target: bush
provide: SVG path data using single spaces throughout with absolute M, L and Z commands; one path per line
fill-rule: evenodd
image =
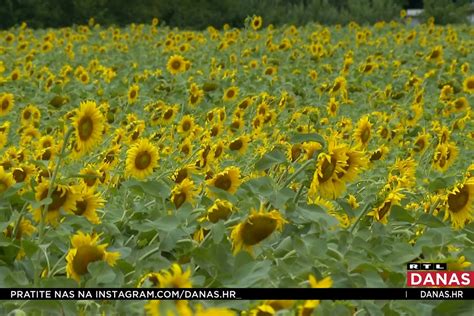
M 426 19 L 433 17 L 435 21 L 435 23 L 440 24 L 466 23 L 470 10 L 471 6 L 469 0 L 424 0 L 424 12 L 423 17 Z

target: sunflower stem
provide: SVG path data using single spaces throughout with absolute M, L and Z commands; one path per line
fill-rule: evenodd
M 371 204 L 367 204 L 365 208 L 358 217 L 353 225 L 350 230 L 350 232 L 352 235 L 356 227 L 362 219 L 368 212 L 370 210 Z
M 25 202 L 25 203 L 20 211 L 20 214 L 15 226 L 13 229 L 12 234 L 12 238 L 15 239 L 17 233 L 20 228 L 19 228 L 21 224 L 21 220 L 23 219 L 25 209 L 28 204 L 28 202 Z
M 64 157 L 65 149 L 74 129 L 72 126 L 67 131 L 64 137 L 62 146 L 61 151 L 57 159 L 57 162 L 51 178 L 49 186 L 47 195 L 47 199 L 51 198 L 54 187 L 55 181 L 62 161 Z M 47 214 L 49 206 L 52 201 L 45 205 L 41 210 L 41 214 L 39 226 L 38 239 L 38 244 L 40 247 L 44 239 L 45 231 L 45 218 Z M 41 252 L 38 252 L 37 259 L 38 265 L 35 265 L 34 282 L 35 287 L 38 287 L 41 276 L 41 271 L 38 271 L 37 267 L 40 264 Z M 49 267 L 49 260 L 50 259 L 46 258 L 48 265 Z M 47 255 L 45 251 L 45 257 Z
M 68 142 L 71 135 L 75 128 L 70 127 L 67 131 L 64 137 L 62 146 L 61 151 L 57 159 L 57 162 L 51 178 L 47 194 L 47 198 L 50 199 L 52 195 L 59 168 L 64 157 L 64 153 Z M 44 235 L 45 221 L 45 217 L 47 214 L 50 203 L 46 204 L 42 210 L 41 213 L 39 232 L 39 243 L 43 242 Z
M 288 186 L 296 177 L 297 175 L 306 169 L 306 167 L 315 162 L 313 159 L 310 159 L 303 164 L 284 182 L 283 187 L 283 188 Z

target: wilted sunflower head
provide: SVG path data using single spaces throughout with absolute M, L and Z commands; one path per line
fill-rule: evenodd
M 253 209 L 248 217 L 242 222 L 234 227 L 231 234 L 232 241 L 235 255 L 237 253 L 242 249 L 252 253 L 252 247 L 258 244 L 267 238 L 275 231 L 280 231 L 283 229 L 283 225 L 287 222 L 276 209 L 269 212 L 265 211 L 263 205 L 262 205 L 259 211 Z
M 109 252 L 105 250 L 108 244 L 104 244 L 98 245 L 99 235 L 94 235 L 86 234 L 80 231 L 70 238 L 72 247 L 67 254 L 66 259 L 67 264 L 66 268 L 67 276 L 80 282 L 80 277 L 88 273 L 88 265 L 93 262 L 100 261 L 106 261 L 110 266 L 114 266 L 117 260 L 120 256 L 120 252 Z

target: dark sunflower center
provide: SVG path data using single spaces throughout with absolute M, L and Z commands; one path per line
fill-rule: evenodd
M 193 104 L 197 103 L 197 102 L 199 98 L 198 96 L 192 95 L 191 95 L 190 99 L 190 103 Z
M 172 69 L 177 70 L 179 70 L 181 66 L 181 62 L 178 60 L 176 60 L 172 62 L 171 65 Z
M 277 222 L 275 219 L 264 216 L 258 216 L 253 218 L 251 223 L 248 219 L 245 223 L 241 231 L 244 244 L 251 246 L 257 244 L 268 237 L 275 230 L 277 226 Z
M 379 209 L 378 213 L 379 217 L 379 219 L 383 219 L 390 209 L 391 205 L 391 203 L 389 200 L 388 202 L 384 202 L 383 206 Z
M 67 191 L 65 192 L 61 191 L 57 186 L 52 193 L 51 196 L 52 202 L 48 207 L 48 211 L 57 211 L 63 206 L 66 201 L 68 196 L 68 192 Z M 42 194 L 41 196 L 41 200 L 45 199 L 47 197 L 48 191 L 49 190 L 45 190 Z
M 214 157 L 216 158 L 220 157 L 220 156 L 222 153 L 223 148 L 220 146 L 218 146 L 215 151 L 214 153 Z
M 448 200 L 449 210 L 454 213 L 456 213 L 462 210 L 467 204 L 469 200 L 469 193 L 468 189 L 465 185 L 460 191 L 454 194 L 449 194 L 448 196 Z
M 227 91 L 227 98 L 233 98 L 235 96 L 235 92 L 232 88 L 231 90 Z
M 293 162 L 297 160 L 300 155 L 302 151 L 300 146 L 298 145 L 293 145 L 291 149 L 291 158 Z
M 186 200 L 186 199 L 187 196 L 185 192 L 182 192 L 173 196 L 173 202 L 176 208 L 179 208 Z
M 87 116 L 85 116 L 80 119 L 78 126 L 78 130 L 79 138 L 83 141 L 84 141 L 88 140 L 91 136 L 93 132 L 93 128 L 94 126 L 93 122 L 91 118 Z
M 334 85 L 332 90 L 334 91 L 332 92 L 336 92 L 341 88 L 341 84 L 340 82 L 336 82 Z
M 181 183 L 186 177 L 187 179 L 188 174 L 187 169 L 183 168 L 185 169 L 180 169 L 177 173 L 175 180 L 176 183 Z
M 419 152 L 423 150 L 425 146 L 425 141 L 422 139 L 420 139 L 416 141 L 414 150 L 415 152 Z
M 173 110 L 171 109 L 167 110 L 164 114 L 164 116 L 163 116 L 165 120 L 167 120 L 171 118 L 173 114 Z
M 232 150 L 239 150 L 243 147 L 243 143 L 242 140 L 238 139 L 239 140 L 236 140 L 230 143 L 229 148 Z
M 75 256 L 72 263 L 74 271 L 79 275 L 83 275 L 88 272 L 87 268 L 89 263 L 97 261 L 102 260 L 105 254 L 96 247 L 88 245 L 85 245 L 78 248 Z
M 186 120 L 187 121 L 183 122 L 182 127 L 183 131 L 187 131 L 191 128 L 191 124 L 190 122 Z
M 26 178 L 26 172 L 22 169 L 17 169 L 13 171 L 13 177 L 17 183 L 23 182 Z
M 27 110 L 23 113 L 23 117 L 25 120 L 29 120 L 29 119 L 31 116 L 31 112 L 28 110 Z
M 322 175 L 318 175 L 319 181 L 320 182 L 325 182 L 329 180 L 332 176 L 336 168 L 336 159 L 332 157 L 331 156 L 330 160 L 326 159 L 323 162 L 321 167 L 321 171 Z
M 137 94 L 135 90 L 132 90 L 130 93 L 130 98 L 133 99 L 135 98 Z
M 83 215 L 86 210 L 87 210 L 87 206 L 88 204 L 86 200 L 84 200 L 76 202 L 76 210 L 73 212 L 77 215 Z
M 1 104 L 2 110 L 6 110 L 9 106 L 9 104 L 10 104 L 8 99 L 4 99 L 2 102 L 2 106 Z
M 230 178 L 227 174 L 219 176 L 218 176 L 216 180 L 215 181 L 215 187 L 219 188 L 226 191 L 230 189 L 231 188 L 232 182 Z
M 470 90 L 474 89 L 474 80 L 468 80 L 466 85 L 469 90 Z
M 151 158 L 152 160 L 151 154 L 146 151 L 138 153 L 135 159 L 135 167 L 140 170 L 142 170 L 148 168 L 151 163 Z

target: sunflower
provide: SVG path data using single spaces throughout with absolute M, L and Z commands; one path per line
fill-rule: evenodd
M 259 211 L 252 209 L 250 215 L 242 222 L 235 226 L 232 230 L 231 237 L 233 245 L 233 253 L 236 254 L 242 249 L 252 253 L 252 247 L 258 244 L 267 238 L 275 231 L 280 231 L 283 229 L 283 225 L 287 222 L 276 209 L 269 212 L 265 211 L 262 204 Z
M 36 169 L 33 165 L 26 163 L 25 163 L 13 168 L 12 173 L 12 175 L 16 183 L 28 183 L 31 176 L 35 173 Z
M 261 316 L 263 315 L 268 316 L 272 316 L 276 313 L 273 307 L 264 303 L 263 303 L 250 310 L 248 314 L 250 316 Z
M 183 156 L 188 156 L 192 153 L 193 147 L 191 140 L 191 137 L 187 137 L 185 138 L 184 138 L 179 146 L 179 151 L 185 155 Z
M 206 181 L 208 188 L 208 193 L 212 196 L 212 192 L 209 187 L 217 188 L 223 190 L 232 194 L 236 192 L 241 183 L 240 176 L 240 169 L 237 167 L 227 167 L 225 170 L 217 174 L 212 178 Z
M 79 172 L 80 175 L 82 179 L 82 181 L 87 187 L 92 188 L 96 187 L 99 183 L 100 182 L 99 180 L 102 176 L 100 172 L 98 171 L 96 166 L 89 164 Z
M 354 138 L 357 143 L 364 149 L 367 145 L 371 137 L 371 131 L 372 125 L 369 120 L 368 117 L 369 116 L 365 116 L 359 120 L 358 125 L 354 133 Z
M 153 170 L 158 164 L 159 155 L 158 150 L 148 139 L 140 139 L 133 145 L 130 148 L 127 152 L 126 165 L 125 172 L 127 176 L 131 176 L 139 179 L 143 179 L 147 177 L 153 173 Z
M 466 93 L 473 94 L 474 92 L 474 76 L 468 76 L 463 82 L 463 88 Z
M 171 265 L 170 272 L 168 269 L 164 269 L 157 273 L 155 272 L 149 273 L 142 277 L 138 283 L 138 287 L 143 286 L 147 282 L 151 283 L 152 286 L 162 288 L 192 288 L 191 275 L 191 269 L 189 268 L 184 272 L 179 264 L 175 263 Z
M 14 98 L 13 94 L 9 93 L 5 93 L 0 95 L 0 116 L 3 116 L 7 114 L 12 108 L 14 104 Z
M 339 101 L 338 103 L 334 97 L 331 97 L 327 105 L 327 111 L 329 116 L 331 117 L 335 117 L 337 116 L 337 112 L 339 107 Z
M 453 227 L 457 229 L 465 227 L 464 225 L 472 221 L 474 217 L 473 218 L 474 186 L 474 178 L 469 178 L 462 183 L 457 185 L 451 190 L 448 193 L 445 200 L 445 213 L 444 220 L 450 219 Z
M 239 89 L 238 87 L 232 86 L 225 90 L 223 97 L 223 100 L 226 101 L 232 101 L 236 99 L 238 95 Z
M 298 316 L 303 316 L 312 315 L 314 311 L 319 305 L 320 301 L 318 300 L 306 300 L 303 305 L 299 306 L 298 311 Z M 310 284 L 311 288 L 328 288 L 332 287 L 333 282 L 331 278 L 332 277 L 326 277 L 320 281 L 318 282 L 316 278 L 312 275 L 310 273 L 308 280 Z
M 100 261 L 105 261 L 110 266 L 114 266 L 117 260 L 120 256 L 120 252 L 110 252 L 106 251 L 107 244 L 98 245 L 99 235 L 94 235 L 86 234 L 80 231 L 71 237 L 71 244 L 72 246 L 66 256 L 66 260 L 67 264 L 66 269 L 67 277 L 80 282 L 80 277 L 88 273 L 88 265 L 93 262 Z
M 204 91 L 202 89 L 201 90 L 197 84 L 193 83 L 189 91 L 188 104 L 193 107 L 201 103 L 203 99 L 204 95 Z
M 434 153 L 433 160 L 432 164 L 433 168 L 441 172 L 444 172 L 453 164 L 457 157 L 459 151 L 455 143 L 449 142 L 451 143 L 440 143 L 436 148 Z
M 131 104 L 135 103 L 139 95 L 139 86 L 136 84 L 134 84 L 129 88 L 128 93 L 128 103 Z
M 268 300 L 264 301 L 264 304 L 271 306 L 274 310 L 275 311 L 277 311 L 285 309 L 289 309 L 294 305 L 295 301 L 293 300 Z
M 256 31 L 262 27 L 263 21 L 262 17 L 258 16 L 254 16 L 251 21 L 251 25 L 252 29 Z
M 418 135 L 414 142 L 413 148 L 412 151 L 418 154 L 424 153 L 423 152 L 428 148 L 429 144 L 430 134 L 427 133 L 423 131 L 422 133 L 418 134 Z
M 186 62 L 184 58 L 182 56 L 178 55 L 173 55 L 168 59 L 167 66 L 167 70 L 173 75 L 186 71 Z
M 236 151 L 240 153 L 240 154 L 244 154 L 246 151 L 247 150 L 250 139 L 250 137 L 246 135 L 243 135 L 233 140 L 229 143 L 229 149 L 232 151 Z
M 93 149 L 97 144 L 101 142 L 105 125 L 104 124 L 104 117 L 98 108 L 96 103 L 93 101 L 86 101 L 80 103 L 80 108 L 77 112 L 73 120 L 73 125 L 75 129 L 76 141 L 76 146 L 79 151 L 85 153 Z
M 0 194 L 4 192 L 10 187 L 14 184 L 15 184 L 15 180 L 12 174 L 13 173 L 10 173 L 5 171 L 3 166 L 0 166 Z
M 305 153 L 305 157 L 307 161 L 308 160 L 316 157 L 319 150 L 320 151 L 321 150 L 323 146 L 318 142 L 312 141 L 308 141 L 310 142 L 304 142 L 301 146 Z
M 15 234 L 15 239 L 19 240 L 24 236 L 31 236 L 36 230 L 35 226 L 34 226 L 30 220 L 23 218 L 20 221 Z M 10 223 L 12 224 L 8 225 L 4 232 L 5 236 L 9 238 L 13 237 L 14 230 L 15 226 L 15 223 Z
M 73 212 L 76 206 L 76 203 L 78 196 L 73 187 L 65 185 L 55 184 L 52 190 L 51 197 L 51 203 L 47 207 L 47 212 L 44 220 L 45 222 L 54 226 L 58 224 L 61 209 L 67 212 Z M 36 188 L 35 198 L 37 202 L 42 201 L 47 198 L 50 184 L 48 180 L 43 180 Z M 33 217 L 36 222 L 40 222 L 44 205 L 39 208 L 32 209 Z
M 401 192 L 400 194 L 401 188 L 397 188 L 389 192 L 381 204 L 366 215 L 371 216 L 378 221 L 384 224 L 387 224 L 389 214 L 391 209 L 393 205 L 398 205 L 404 196 Z
M 97 214 L 97 209 L 104 207 L 105 199 L 101 198 L 99 194 L 94 192 L 94 191 L 83 184 L 76 191 L 80 192 L 76 201 L 76 206 L 73 212 L 76 215 L 85 217 L 87 220 L 93 224 L 100 224 L 100 220 Z
M 230 202 L 226 200 L 216 199 L 214 203 L 208 210 L 205 218 L 210 222 L 215 223 L 221 220 L 225 221 L 229 218 L 233 211 L 234 207 L 231 202 Z
M 309 198 L 313 198 L 318 195 L 324 198 L 331 198 L 333 199 L 339 196 L 345 189 L 345 183 L 338 175 L 344 174 L 347 163 L 346 146 L 342 145 L 338 145 L 334 140 L 329 143 L 328 153 L 319 153 L 315 170 L 308 194 Z
M 360 151 L 353 149 L 347 149 L 345 153 L 347 157 L 346 164 L 343 168 L 345 170 L 336 174 L 339 178 L 339 179 L 345 182 L 350 182 L 355 180 L 360 172 L 368 166 L 368 161 L 364 153 Z
M 190 115 L 185 115 L 181 120 L 177 128 L 178 133 L 179 133 L 186 136 L 187 135 L 188 135 L 192 132 L 195 125 L 194 121 L 194 117 Z
M 194 199 L 198 193 L 198 191 L 193 181 L 188 178 L 184 178 L 180 183 L 176 184 L 171 193 L 171 200 L 177 209 L 186 202 L 193 204 Z

